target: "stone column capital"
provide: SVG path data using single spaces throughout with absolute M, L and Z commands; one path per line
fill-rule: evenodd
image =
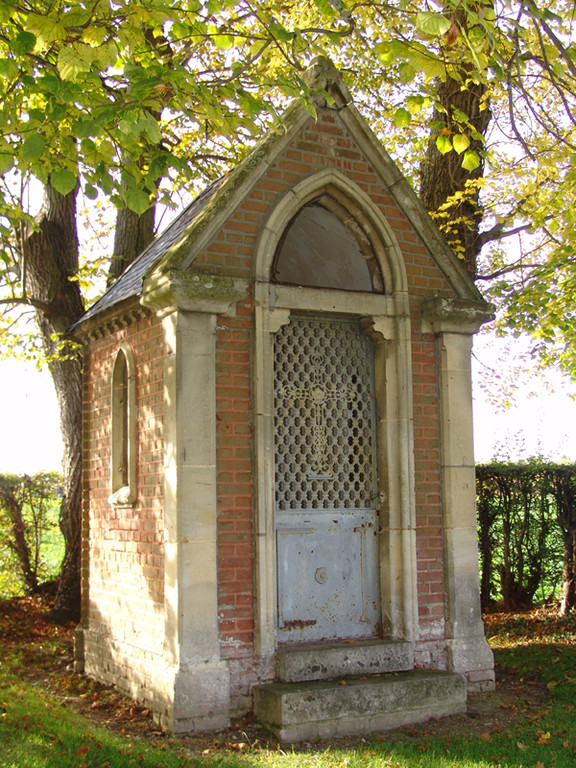
M 494 318 L 494 306 L 484 301 L 473 301 L 447 297 L 437 296 L 423 301 L 421 306 L 422 320 L 422 332 L 427 333 L 455 333 L 472 335 L 478 331 L 482 325 Z
M 247 281 L 222 275 L 218 275 L 204 272 L 171 270 L 167 272 L 152 274 L 145 280 L 141 300 L 142 304 L 156 313 L 159 317 L 163 317 L 177 310 L 223 315 L 232 313 L 236 303 L 247 296 L 249 288 Z

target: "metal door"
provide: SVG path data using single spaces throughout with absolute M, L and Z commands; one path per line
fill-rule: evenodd
M 275 339 L 275 473 L 278 613 L 278 634 L 280 642 L 305 642 L 356 637 L 369 637 L 376 634 L 380 618 L 378 562 L 377 482 L 375 468 L 375 408 L 372 342 L 354 321 L 294 318 L 277 332 Z

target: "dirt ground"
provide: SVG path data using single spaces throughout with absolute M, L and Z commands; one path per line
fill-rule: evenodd
M 45 600 L 38 598 L 18 598 L 0 602 L 0 647 L 8 651 L 18 649 L 24 656 L 24 676 L 40 684 L 61 700 L 66 707 L 85 716 L 98 725 L 129 736 L 139 736 L 154 742 L 165 742 L 170 739 L 155 724 L 149 711 L 133 702 L 113 688 L 88 679 L 73 672 L 73 626 L 58 627 L 44 621 L 48 608 Z M 469 696 L 467 713 L 430 721 L 421 725 L 395 730 L 395 736 L 409 738 L 439 735 L 449 738 L 459 734 L 482 737 L 487 734 L 508 730 L 519 717 L 536 718 L 546 709 L 549 698 L 547 687 L 497 669 L 496 691 Z M 249 716 L 235 721 L 229 729 L 215 734 L 201 734 L 177 738 L 178 743 L 190 753 L 205 753 L 225 749 L 247 749 L 267 746 L 273 749 L 281 746 L 271 735 Z M 346 745 L 363 744 L 372 739 L 386 740 L 386 733 L 367 737 L 346 737 Z M 304 749 L 324 750 L 328 745 L 337 746 L 338 739 L 331 739 L 327 742 L 300 745 Z

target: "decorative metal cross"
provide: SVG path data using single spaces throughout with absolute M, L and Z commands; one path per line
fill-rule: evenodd
M 320 356 L 311 358 L 312 369 L 312 384 L 307 387 L 283 387 L 278 390 L 277 395 L 288 403 L 296 405 L 297 401 L 307 400 L 311 401 L 314 418 L 311 438 L 312 448 L 310 460 L 310 470 L 307 474 L 307 479 L 328 479 L 333 477 L 334 472 L 328 461 L 328 448 L 326 418 L 326 409 L 329 404 L 333 406 L 342 401 L 349 402 L 357 398 L 357 392 L 347 387 L 337 389 L 327 386 L 323 373 L 325 359 Z

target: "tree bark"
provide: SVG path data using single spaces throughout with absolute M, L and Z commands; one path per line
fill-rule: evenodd
M 119 277 L 126 268 L 149 244 L 152 240 L 154 235 L 154 217 L 155 209 L 153 205 L 144 214 L 139 215 L 127 208 L 119 210 L 117 214 L 114 243 L 113 257 L 109 269 L 107 282 L 109 286 Z
M 447 210 L 447 218 L 441 218 L 438 222 L 452 248 L 463 261 L 468 272 L 474 280 L 477 274 L 477 261 L 481 246 L 479 231 L 483 216 L 477 182 L 483 176 L 483 161 L 473 172 L 462 168 L 463 156 L 453 151 L 442 154 L 438 149 L 436 142 L 438 131 L 434 131 L 429 140 L 426 153 L 420 168 L 420 198 L 427 210 L 434 214 L 455 195 L 457 196 Z M 485 135 L 492 115 L 485 102 L 486 87 L 466 80 L 466 72 L 462 71 L 462 83 L 448 77 L 446 81 L 438 83 L 437 93 L 438 105 L 434 108 L 433 121 L 445 124 L 447 132 L 460 132 L 461 124 L 453 117 L 458 111 L 467 115 L 471 124 L 480 135 Z M 469 149 L 475 151 L 481 159 L 482 142 L 472 139 Z M 466 128 L 462 125 L 462 131 L 466 133 Z
M 562 595 L 560 605 L 560 615 L 565 617 L 576 604 L 576 529 L 572 529 L 564 534 L 564 550 L 563 573 Z
M 64 492 L 60 512 L 60 526 L 65 540 L 65 555 L 61 570 L 52 618 L 56 621 L 78 620 L 80 612 L 81 503 L 82 369 L 79 353 L 70 348 L 62 352 L 58 345 L 66 331 L 83 313 L 84 307 L 77 279 L 79 260 L 79 247 L 76 226 L 76 190 L 63 197 L 48 184 L 44 190 L 44 206 L 36 221 L 36 229 L 28 233 L 22 245 L 22 277 L 26 294 L 36 308 L 37 321 L 56 391 L 64 450 L 63 457 Z

